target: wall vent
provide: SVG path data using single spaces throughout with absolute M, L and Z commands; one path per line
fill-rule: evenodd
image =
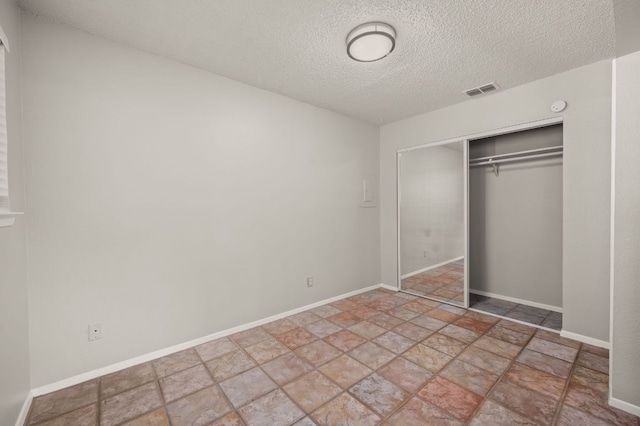
M 466 90 L 461 93 L 463 93 L 471 97 L 480 95 L 486 93 L 498 90 L 500 88 L 499 87 L 496 83 L 492 82 L 477 87 Z

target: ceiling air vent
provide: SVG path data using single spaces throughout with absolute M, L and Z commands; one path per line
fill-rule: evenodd
M 477 87 L 463 91 L 463 93 L 471 97 L 498 90 L 499 86 L 493 82 Z

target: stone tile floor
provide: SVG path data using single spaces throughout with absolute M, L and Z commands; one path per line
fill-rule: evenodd
M 474 294 L 470 294 L 470 308 L 513 319 L 559 331 L 562 329 L 562 314 L 560 313 L 499 299 Z
M 608 351 L 564 338 L 546 331 L 405 294 L 379 289 L 323 306 L 87 382 L 34 399 L 27 424 L 42 426 L 126 425 L 131 426 L 190 425 L 399 425 L 640 425 L 640 419 L 608 406 Z
M 464 305 L 464 260 L 458 260 L 424 272 L 402 279 L 401 285 L 403 290 L 416 294 L 455 304 L 462 306 Z

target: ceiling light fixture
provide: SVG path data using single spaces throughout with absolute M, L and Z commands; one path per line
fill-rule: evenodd
M 393 27 L 387 24 L 379 22 L 370 22 L 357 27 L 350 32 L 347 37 L 347 52 L 350 58 L 360 62 L 371 62 L 379 60 L 387 56 L 394 50 L 396 33 Z

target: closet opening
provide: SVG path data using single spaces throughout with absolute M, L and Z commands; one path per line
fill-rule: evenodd
M 563 186 L 563 126 L 560 124 L 469 141 L 468 155 L 469 285 L 469 309 L 530 324 L 557 332 L 562 328 L 562 230 Z

